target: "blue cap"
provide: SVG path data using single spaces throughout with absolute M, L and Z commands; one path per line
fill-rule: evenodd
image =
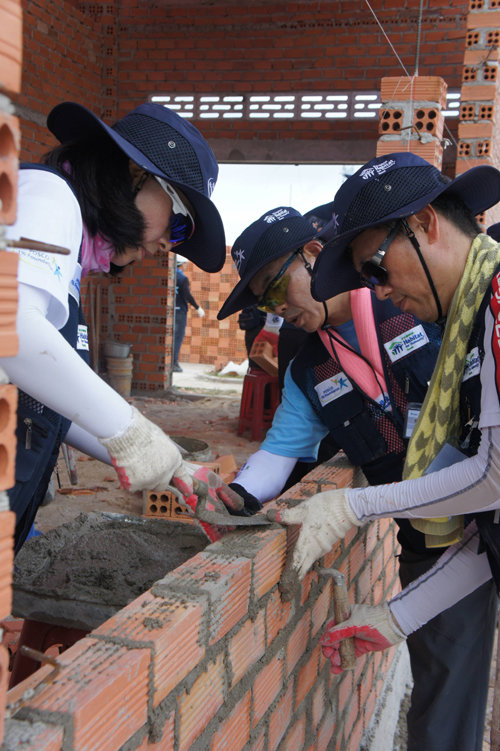
M 64 143 L 105 132 L 129 158 L 149 173 L 163 178 L 183 192 L 195 210 L 195 230 L 193 236 L 182 244 L 182 253 L 203 270 L 210 272 L 219 271 L 224 264 L 226 256 L 225 234 L 221 217 L 210 197 L 215 186 L 218 174 L 218 165 L 212 150 L 198 129 L 191 123 L 163 105 L 152 103 L 144 103 L 127 114 L 110 127 L 82 105 L 71 102 L 64 102 L 54 107 L 48 116 L 47 126 L 60 142 Z
M 362 167 L 341 185 L 332 203 L 332 220 L 321 230 L 321 237 L 327 241 L 314 266 L 311 290 L 315 300 L 326 300 L 342 292 L 360 287 L 361 279 L 346 251 L 352 239 L 366 229 L 417 213 L 440 195 L 446 193 L 459 197 L 475 216 L 500 201 L 500 171 L 489 165 L 474 167 L 452 180 L 443 175 L 438 169 L 422 158 L 409 152 L 397 152 L 375 158 Z
M 240 276 L 240 280 L 224 303 L 217 316 L 219 321 L 244 308 L 255 304 L 257 299 L 248 286 L 259 270 L 274 260 L 301 247 L 316 237 L 318 233 L 307 219 L 292 207 L 278 207 L 266 213 L 244 230 L 234 243 L 231 250 L 231 255 Z

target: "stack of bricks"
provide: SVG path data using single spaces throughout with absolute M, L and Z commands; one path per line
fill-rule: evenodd
M 457 161 L 457 175 L 474 166 L 490 164 L 497 167 L 500 160 L 500 138 L 497 131 L 497 120 L 500 101 L 498 86 L 500 31 L 500 11 L 497 0 L 471 0 L 471 6 L 467 21 L 468 32 L 466 38 L 461 95 L 460 118 L 458 132 L 459 139 Z M 487 216 L 480 217 L 486 226 L 500 219 L 500 210 L 494 207 L 487 212 Z
M 442 164 L 442 142 L 444 122 L 442 111 L 446 103 L 447 86 L 442 78 L 435 76 L 415 76 L 417 77 L 381 78 L 381 98 L 383 106 L 380 111 L 379 136 L 377 147 L 377 157 L 396 151 L 407 150 L 425 159 L 440 169 Z
M 329 673 L 329 663 L 322 657 L 319 640 L 325 624 L 333 615 L 332 580 L 312 570 L 289 602 L 282 600 L 278 584 L 287 552 L 287 532 L 276 525 L 261 530 L 232 532 L 156 582 L 153 587 L 58 657 L 59 674 L 46 665 L 10 691 L 6 698 L 12 715 L 6 724 L 6 748 L 22 733 L 24 750 L 80 748 L 194 751 L 299 749 L 358 748 L 395 653 L 394 649 L 360 658 L 354 670 L 337 677 Z M 394 524 L 385 519 L 348 534 L 320 563 L 326 567 L 334 566 L 345 574 L 351 601 L 376 603 L 397 590 Z M 295 502 L 327 488 L 356 484 L 356 474 L 343 457 L 316 468 L 280 500 Z
M 6 251 L 5 225 L 14 224 L 17 208 L 17 177 L 20 142 L 20 131 L 18 119 L 12 115 L 11 96 L 20 92 L 21 82 L 22 42 L 22 14 L 20 0 L 3 0 L 0 4 L 0 357 L 9 357 L 17 354 L 18 342 L 16 327 L 17 301 L 17 255 Z M 16 425 L 17 393 L 16 387 L 8 383 L 4 372 L 0 368 L 0 619 L 7 618 L 11 612 L 12 588 L 14 514 L 9 509 L 7 491 L 14 483 L 16 439 L 15 434 Z M 6 644 L 2 643 L 0 647 L 0 744 L 3 740 L 6 698 L 8 681 L 9 654 Z
M 238 327 L 238 314 L 234 314 L 221 321 L 217 321 L 217 314 L 222 305 L 239 280 L 238 274 L 228 250 L 226 262 L 221 272 L 214 274 L 203 272 L 191 263 L 187 263 L 184 270 L 189 279 L 192 295 L 199 305 L 204 309 L 206 314 L 204 318 L 198 318 L 191 306 L 189 310 L 185 338 L 182 346 L 180 359 L 188 362 L 213 364 L 218 370 L 230 361 L 241 363 L 247 358 L 244 340 L 244 332 Z

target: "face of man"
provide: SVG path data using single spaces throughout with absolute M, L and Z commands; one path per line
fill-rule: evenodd
M 389 299 L 398 307 L 405 312 L 411 313 L 422 320 L 431 322 L 437 319 L 437 306 L 427 276 L 416 251 L 409 238 L 404 232 L 399 232 L 387 249 L 381 264 L 387 272 L 387 282 L 375 286 L 375 292 L 379 300 Z M 450 257 L 445 251 L 441 252 L 434 233 L 429 232 L 428 226 L 416 217 L 408 217 L 408 223 L 413 231 L 438 293 L 444 314 L 447 312 L 449 303 L 454 292 L 455 276 L 446 274 L 446 266 Z M 370 228 L 361 233 L 350 242 L 353 263 L 357 271 L 361 272 L 364 263 L 372 258 L 389 233 L 387 228 Z
M 315 301 L 311 295 L 310 286 L 311 278 L 300 255 L 296 255 L 280 279 L 281 283 L 286 290 L 285 299 L 273 307 L 273 312 L 282 317 L 288 322 L 308 332 L 316 331 L 324 322 L 324 309 L 322 303 Z M 262 296 L 273 279 L 280 271 L 290 256 L 291 252 L 265 265 L 253 278 L 249 284 L 249 288 L 258 298 Z M 312 266 L 321 247 L 319 243 L 312 241 L 304 246 L 304 256 L 308 262 Z M 272 293 L 265 296 L 272 299 Z

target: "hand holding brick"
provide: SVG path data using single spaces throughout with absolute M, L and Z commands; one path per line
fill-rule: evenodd
M 120 434 L 107 438 L 99 438 L 100 443 L 107 449 L 117 473 L 122 487 L 132 492 L 145 489 L 160 490 L 167 486 L 174 475 L 186 484 L 192 490 L 191 474 L 183 461 L 179 450 L 170 438 L 155 424 L 142 415 L 136 408 L 132 407 L 132 420 L 128 427 Z
M 313 496 L 294 507 L 281 511 L 271 510 L 267 515 L 273 521 L 293 525 L 301 525 L 301 529 L 293 551 L 292 568 L 297 574 L 300 580 L 304 577 L 315 561 L 330 551 L 337 540 L 342 539 L 353 526 L 361 526 L 361 523 L 350 507 L 344 488 L 320 493 Z
M 404 640 L 406 637 L 396 624 L 387 603 L 376 606 L 353 605 L 350 618 L 336 626 L 334 619 L 328 623 L 325 631 L 320 640 L 324 657 L 330 660 L 330 669 L 332 673 L 340 673 L 344 670 L 341 665 L 340 645 L 344 639 L 353 638 L 355 647 L 356 657 L 374 651 L 383 650 Z

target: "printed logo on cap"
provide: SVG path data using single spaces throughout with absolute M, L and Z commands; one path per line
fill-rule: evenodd
M 245 252 L 242 248 L 234 250 L 232 254 L 234 262 L 239 273 L 241 267 L 245 260 Z
M 377 176 L 382 175 L 386 172 L 392 167 L 396 164 L 395 160 L 387 160 L 378 164 L 374 164 L 370 167 L 364 169 L 360 172 L 360 176 L 363 180 L 367 180 L 373 177 Z
M 216 184 L 216 182 L 215 178 L 210 177 L 207 184 L 208 195 L 210 198 L 212 194 Z
M 263 221 L 269 224 L 271 224 L 277 221 L 280 221 L 289 215 L 290 212 L 286 209 L 282 208 L 284 209 L 279 209 L 275 211 L 270 214 L 265 215 L 262 220 Z

